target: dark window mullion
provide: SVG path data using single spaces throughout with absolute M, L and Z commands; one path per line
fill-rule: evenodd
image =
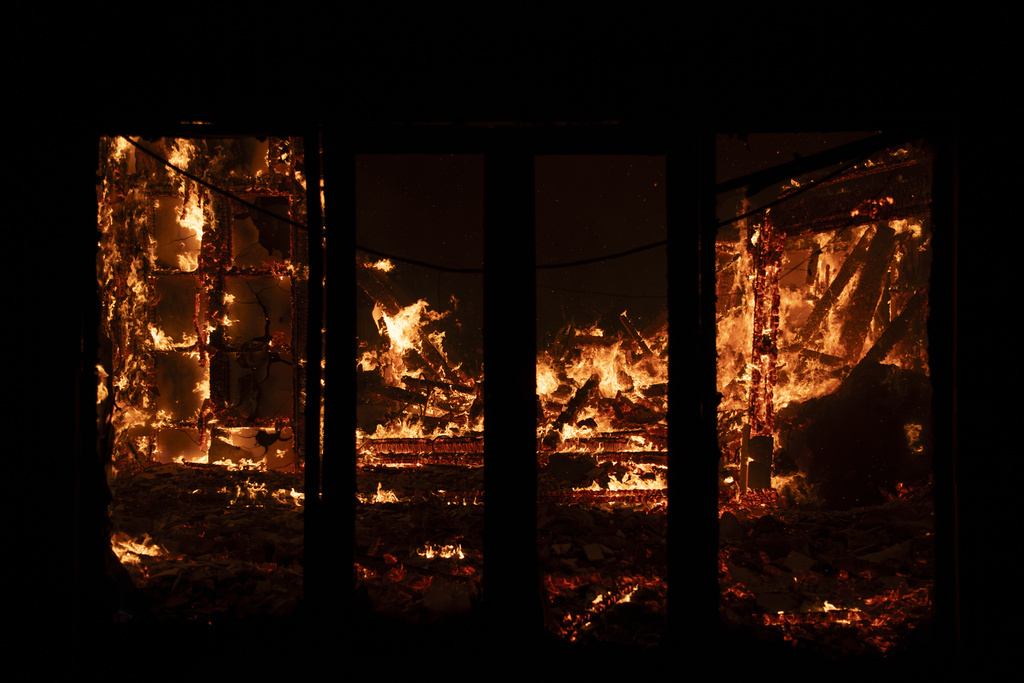
M 485 270 L 484 274 L 485 462 L 484 606 L 488 616 L 488 640 L 511 644 L 538 632 L 541 624 L 540 595 L 536 553 L 536 303 L 534 185 L 534 155 L 509 145 L 485 154 Z

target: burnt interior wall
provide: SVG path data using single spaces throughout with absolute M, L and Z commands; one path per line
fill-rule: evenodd
M 13 252 L 26 256 L 19 266 L 10 342 L 19 359 L 14 468 L 25 482 L 16 495 L 17 541 L 47 560 L 18 563 L 21 585 L 16 606 L 27 646 L 44 642 L 83 658 L 81 623 L 91 624 L 90 597 L 96 554 L 89 541 L 101 501 L 102 474 L 88 455 L 87 407 L 80 404 L 81 321 L 89 321 L 88 286 L 52 286 L 46 273 L 60 273 L 63 282 L 90 283 L 94 240 L 68 226 L 94 224 L 95 136 L 142 122 L 154 124 L 208 118 L 260 129 L 268 122 L 313 117 L 323 119 L 339 141 L 347 139 L 356 124 L 391 121 L 627 120 L 641 125 L 654 120 L 661 135 L 685 148 L 686 130 L 865 128 L 915 125 L 954 135 L 959 242 L 945 245 L 947 275 L 939 282 L 948 303 L 957 295 L 959 320 L 945 311 L 947 374 L 936 392 L 957 403 L 956 425 L 946 425 L 958 444 L 957 491 L 961 521 L 961 609 L 965 657 L 973 663 L 1005 654 L 1010 633 L 993 616 L 1007 608 L 992 599 L 991 565 L 1005 560 L 1007 537 L 992 520 L 1009 519 L 998 506 L 1006 491 L 993 478 L 992 454 L 1006 454 L 1005 439 L 991 416 L 1009 410 L 1012 381 L 992 369 L 993 320 L 1000 331 L 1015 314 L 1005 312 L 1006 293 L 1015 291 L 1014 272 L 997 261 L 1011 237 L 1006 199 L 1018 195 L 1016 127 L 1005 100 L 1009 60 L 999 51 L 1017 43 L 992 38 L 985 64 L 961 60 L 969 35 L 950 21 L 942 35 L 927 33 L 841 71 L 832 60 L 814 60 L 809 70 L 791 76 L 794 56 L 834 52 L 808 48 L 813 31 L 791 29 L 801 40 L 763 42 L 753 30 L 730 25 L 715 32 L 717 45 L 741 30 L 740 51 L 723 63 L 698 58 L 709 45 L 692 29 L 680 29 L 694 45 L 677 52 L 678 41 L 626 39 L 624 46 L 642 45 L 638 52 L 600 49 L 616 30 L 587 41 L 585 54 L 598 55 L 593 62 L 567 55 L 567 49 L 548 50 L 513 69 L 499 50 L 485 51 L 489 58 L 467 60 L 461 42 L 421 59 L 423 43 L 361 39 L 354 62 L 335 41 L 316 41 L 308 70 L 287 59 L 261 66 L 267 79 L 293 79 L 291 106 L 253 111 L 238 106 L 238 91 L 217 80 L 191 79 L 199 95 L 188 98 L 135 90 L 130 96 L 96 88 L 93 69 L 104 55 L 95 37 L 112 35 L 111 29 L 59 32 L 65 54 L 79 53 L 59 75 L 39 68 L 44 62 L 37 48 L 55 38 L 40 39 L 18 56 L 26 61 L 14 89 L 24 86 L 24 112 L 4 176 L 12 193 Z M 241 66 L 242 45 L 230 41 L 222 47 L 194 42 L 212 67 Z M 143 60 L 125 60 L 117 70 L 127 81 L 137 81 L 153 68 Z M 756 89 L 743 86 L 754 65 L 763 65 Z M 344 97 L 323 82 L 346 82 Z M 683 299 L 693 281 L 684 281 L 675 292 Z M 319 651 L 317 655 L 339 660 L 347 654 Z M 487 82 L 482 95 L 465 85 Z M 648 71 L 649 59 L 663 65 Z

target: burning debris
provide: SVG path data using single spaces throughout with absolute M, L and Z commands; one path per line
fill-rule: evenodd
M 483 436 L 482 373 L 468 370 L 471 364 L 449 351 L 443 325 L 456 326 L 450 311 L 436 312 L 426 300 L 404 296 L 392 278 L 400 269 L 380 260 L 362 259 L 357 263 L 364 311 L 375 323 L 367 338 L 360 339 L 357 430 L 358 489 L 356 586 L 375 611 L 415 620 L 433 620 L 468 609 L 478 600 L 482 568 Z M 655 621 L 664 620 L 664 511 L 666 503 L 667 325 L 665 317 L 640 332 L 623 311 L 620 331 L 609 335 L 599 328 L 565 327 L 538 359 L 537 448 L 542 523 L 539 532 L 549 594 L 548 626 L 570 641 L 592 632 L 599 613 L 607 623 L 626 608 L 609 608 L 634 600 L 626 614 L 641 610 Z M 417 549 L 425 545 L 462 548 L 462 557 L 426 562 Z M 589 522 L 569 529 L 557 521 L 579 514 Z M 430 596 L 442 586 L 445 599 Z M 656 638 L 653 632 L 642 636 L 648 642 Z
M 396 267 L 388 260 L 361 259 L 356 263 L 362 295 L 361 306 L 374 326 L 361 338 L 357 392 L 357 491 L 355 585 L 361 604 L 376 613 L 413 621 L 435 621 L 472 610 L 480 598 L 483 563 L 483 373 L 470 373 L 446 346 L 444 323 L 453 323 L 451 311 L 436 312 L 425 299 L 409 299 L 391 277 Z
M 296 608 L 302 594 L 303 556 L 303 495 L 295 490 L 295 478 L 285 473 L 252 469 L 235 471 L 215 465 L 133 462 L 119 473 L 117 495 L 110 511 L 113 524 L 111 562 L 113 575 L 123 577 L 117 586 L 118 616 L 121 621 L 182 619 L 209 622 L 247 617 L 289 614 Z M 123 569 L 113 566 L 114 556 Z
M 286 563 L 263 557 L 251 560 L 241 541 L 228 541 L 216 552 L 201 551 L 196 544 L 180 542 L 174 529 L 196 523 L 220 504 L 226 523 L 239 525 L 225 536 L 260 543 L 264 531 L 250 519 L 231 519 L 242 502 L 288 490 L 280 502 L 293 517 L 301 503 L 304 427 L 302 358 L 298 351 L 306 346 L 307 271 L 302 144 L 294 139 L 142 139 L 119 137 L 101 139 L 98 193 L 99 251 L 97 269 L 101 315 L 97 400 L 101 452 L 107 461 L 112 498 L 110 517 L 114 538 L 138 541 L 137 534 L 147 533 L 174 558 L 177 593 L 154 596 L 158 584 L 138 572 L 153 560 L 132 563 L 131 573 L 156 606 L 187 608 L 193 597 L 180 578 L 196 571 L 216 574 L 221 589 L 231 585 L 233 563 L 251 561 L 261 566 L 257 593 L 289 566 L 280 605 L 294 606 L 300 592 L 302 525 L 293 518 L 281 522 L 281 533 L 289 537 Z M 186 464 L 217 464 L 218 490 L 194 489 Z M 149 495 L 174 497 L 177 519 L 172 523 L 140 499 Z M 287 478 L 272 489 L 252 489 L 253 476 Z M 161 463 L 159 492 L 145 490 L 155 463 Z M 210 611 L 220 611 L 220 592 L 203 597 Z M 152 569 L 150 579 L 169 576 L 170 568 Z
M 545 626 L 566 640 L 629 643 L 646 647 L 659 644 L 666 617 L 667 397 L 667 318 L 661 318 L 640 333 L 624 311 L 619 318 L 623 329 L 611 335 L 596 327 L 581 330 L 567 326 L 538 358 L 538 532 L 545 593 Z
M 806 177 L 751 197 L 720 196 L 720 209 L 744 217 L 723 222 L 717 241 L 719 440 L 722 451 L 720 495 L 722 609 L 726 620 L 837 654 L 888 651 L 931 619 L 930 591 L 934 575 L 931 486 L 931 398 L 925 325 L 930 264 L 930 152 L 921 143 L 884 151 L 821 178 Z M 749 210 L 750 204 L 777 204 L 759 214 Z M 865 530 L 859 520 L 874 519 Z

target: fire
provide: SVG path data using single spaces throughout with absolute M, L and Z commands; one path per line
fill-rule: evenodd
M 382 483 L 378 482 L 376 493 L 372 496 L 367 496 L 360 494 L 356 494 L 357 499 L 360 503 L 367 504 L 390 503 L 396 503 L 401 501 L 393 491 L 387 491 L 382 489 Z
M 156 557 L 163 557 L 169 555 L 168 551 L 153 540 L 148 533 L 144 533 L 140 540 L 136 540 L 124 532 L 114 532 L 111 537 L 111 546 L 115 554 L 122 563 L 133 564 L 139 564 L 141 556 Z
M 291 503 L 300 508 L 304 500 L 304 493 L 298 492 L 292 487 L 290 490 L 278 489 L 271 494 L 274 499 L 280 503 L 285 504 Z
M 758 216 L 739 194 L 724 194 L 716 250 L 717 279 L 718 429 L 722 457 L 719 474 L 722 521 L 721 605 L 728 620 L 756 628 L 771 627 L 793 644 L 815 643 L 885 652 L 898 641 L 896 625 L 911 629 L 928 618 L 928 605 L 898 606 L 879 595 L 873 570 L 858 576 L 820 571 L 837 559 L 810 547 L 773 562 L 764 552 L 743 566 L 743 584 L 731 575 L 729 567 L 740 565 L 743 545 L 759 535 L 751 520 L 771 516 L 773 537 L 786 533 L 781 528 L 817 529 L 837 536 L 829 541 L 841 547 L 843 533 L 858 534 L 858 547 L 885 548 L 864 556 L 880 563 L 895 555 L 905 562 L 898 585 L 926 594 L 934 577 L 928 577 L 930 518 L 923 505 L 884 511 L 870 531 L 856 526 L 857 515 L 870 516 L 876 506 L 919 501 L 905 477 L 911 477 L 920 491 L 929 489 L 930 387 L 928 380 L 927 297 L 930 274 L 930 151 L 917 142 L 913 148 L 881 151 L 873 161 L 850 166 L 820 182 L 809 174 L 776 187 L 778 200 Z M 888 547 L 897 532 L 880 520 L 899 511 L 920 519 L 920 526 Z M 850 510 L 850 518 L 828 517 L 832 512 Z M 739 543 L 738 521 L 747 539 Z
M 613 337 L 597 326 L 582 329 L 568 328 L 562 335 L 566 342 L 573 342 L 564 356 L 549 351 L 539 354 L 536 373 L 538 396 L 545 407 L 545 420 L 538 428 L 538 436 L 543 439 L 556 432 L 562 443 L 616 431 L 625 414 L 639 405 L 649 412 L 643 423 L 663 423 L 667 404 L 665 392 L 653 390 L 667 383 L 667 336 L 646 340 L 633 330 L 624 311 L 621 318 L 626 329 L 633 337 L 620 335 Z M 601 409 L 602 401 L 606 401 L 617 410 Z M 638 446 L 642 448 L 643 437 L 638 437 Z
M 102 365 L 98 364 L 96 365 L 97 379 L 97 404 L 102 404 L 108 395 L 108 391 L 106 387 L 106 380 L 110 377 Z
M 446 325 L 458 326 L 450 311 L 437 311 L 423 298 L 402 306 L 388 275 L 393 269 L 389 262 L 360 262 L 360 282 L 364 291 L 375 301 L 368 317 L 374 323 L 375 335 L 360 342 L 363 350 L 355 361 L 368 379 L 360 397 L 367 409 L 357 428 L 357 443 L 366 443 L 367 439 L 394 438 L 431 438 L 441 436 L 482 436 L 482 376 L 472 377 L 462 369 L 462 364 L 451 360 L 445 348 Z
M 416 550 L 416 554 L 427 559 L 440 558 L 450 558 L 465 559 L 466 555 L 463 551 L 461 544 L 436 546 L 428 544 Z
M 185 169 L 196 154 L 196 148 L 194 144 L 191 140 L 183 139 L 174 139 L 171 144 L 168 161 L 171 165 L 179 169 Z
M 229 504 L 234 506 L 241 500 L 247 503 L 252 503 L 269 497 L 270 493 L 265 482 L 254 482 L 250 479 L 245 480 L 236 485 L 235 495 Z M 222 487 L 217 493 L 231 494 L 231 491 L 226 487 Z
M 100 232 L 97 280 L 103 301 L 103 333 L 113 346 L 112 357 L 101 364 L 110 379 L 111 395 L 97 399 L 109 405 L 114 432 L 113 457 L 206 461 L 214 427 L 248 425 L 275 433 L 292 420 L 302 396 L 281 374 L 286 366 L 300 367 L 302 360 L 293 353 L 297 335 L 282 296 L 232 304 L 243 285 L 276 278 L 277 289 L 290 297 L 307 272 L 303 263 L 293 262 L 292 229 L 280 224 L 266 227 L 236 211 L 229 192 L 214 188 L 244 187 L 257 206 L 262 202 L 289 202 L 280 216 L 291 217 L 296 181 L 293 171 L 293 140 L 272 138 L 259 145 L 212 139 L 103 138 L 97 216 Z M 274 158 L 274 168 L 257 179 L 253 170 L 267 167 L 267 156 Z M 267 457 L 284 452 L 272 446 Z M 238 461 L 214 457 L 215 462 Z M 274 407 L 259 406 L 274 400 Z

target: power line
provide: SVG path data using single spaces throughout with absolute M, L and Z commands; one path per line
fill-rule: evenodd
M 536 270 L 548 270 L 583 266 L 633 255 L 641 252 L 666 246 L 668 239 L 614 253 L 567 262 L 543 264 L 536 264 Z M 362 246 L 357 244 L 356 249 L 378 257 L 398 261 L 404 263 L 451 273 L 476 274 L 484 273 L 485 268 L 462 268 L 447 266 L 396 255 Z
M 484 268 L 459 268 L 441 265 L 395 255 L 361 246 L 357 244 L 356 249 L 373 255 L 378 257 L 427 268 L 450 273 L 475 274 L 483 274 Z
M 608 260 L 620 258 L 667 245 L 668 239 L 664 240 L 608 255 L 596 257 L 569 262 L 549 264 L 540 264 L 535 267 L 539 270 L 581 266 Z
M 120 136 L 136 148 L 179 174 L 212 191 L 239 203 L 252 210 L 265 214 L 301 230 L 308 231 L 308 225 L 300 223 L 256 205 L 228 191 L 198 177 L 178 167 L 154 152 L 125 136 Z
M 136 148 L 178 174 L 220 195 L 237 202 L 250 209 L 264 214 L 303 230 L 308 230 L 308 226 L 280 215 L 248 201 L 173 164 L 168 160 L 137 142 L 125 136 L 120 136 Z M 562 263 L 538 264 L 535 268 L 542 270 L 575 267 L 621 258 L 667 245 L 667 240 L 662 240 L 657 242 L 611 254 Z M 408 264 L 450 273 L 473 274 L 480 274 L 484 272 L 483 268 L 465 268 L 448 266 L 396 255 L 362 246 L 357 244 L 356 248 L 367 253 Z

